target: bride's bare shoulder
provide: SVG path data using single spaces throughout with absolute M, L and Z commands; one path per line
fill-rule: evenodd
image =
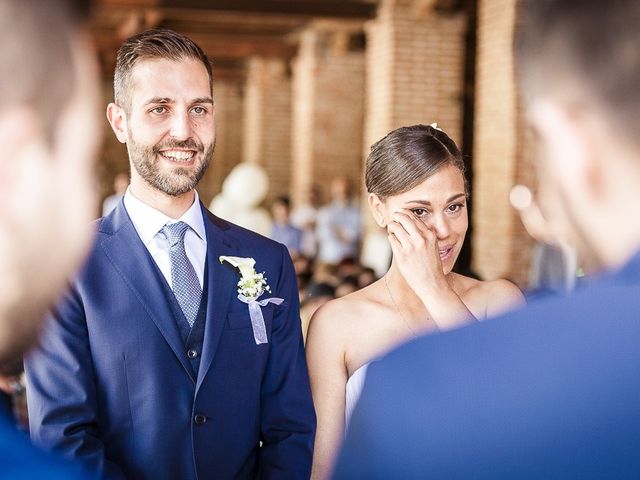
M 321 306 L 314 314 L 311 319 L 311 327 L 315 322 L 316 328 L 325 326 L 332 329 L 347 330 L 358 326 L 358 324 L 366 320 L 371 311 L 376 310 L 378 303 L 377 286 L 374 284 L 340 298 L 333 299 Z
M 480 310 L 484 311 L 484 317 L 494 316 L 506 311 L 517 307 L 525 303 L 524 296 L 519 288 L 513 283 L 505 279 L 490 280 L 484 281 L 456 274 L 451 274 L 455 276 L 455 282 L 458 287 L 456 292 L 472 311 L 476 311 Z

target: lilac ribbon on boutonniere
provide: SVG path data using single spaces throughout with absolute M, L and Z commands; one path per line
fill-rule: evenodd
M 260 300 L 248 298 L 239 293 L 238 299 L 248 305 L 251 322 L 255 341 L 257 345 L 268 343 L 268 341 L 264 319 L 261 307 L 264 307 L 270 303 L 277 305 L 283 304 L 284 299 L 275 297 Z
M 271 292 L 264 273 L 257 273 L 254 268 L 255 264 L 255 260 L 250 257 L 242 257 L 220 256 L 219 259 L 221 263 L 226 261 L 240 271 L 240 279 L 238 283 L 238 299 L 248 305 L 253 331 L 255 341 L 257 345 L 267 343 L 268 341 L 264 319 L 261 308 L 271 303 L 278 305 L 282 304 L 284 299 L 275 297 L 259 300 L 257 299 L 265 292 Z

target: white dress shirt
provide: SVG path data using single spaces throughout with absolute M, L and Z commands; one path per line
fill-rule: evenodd
M 198 277 L 201 287 L 203 287 L 206 254 L 207 248 L 205 227 L 198 194 L 194 191 L 194 201 L 190 208 L 177 220 L 171 218 L 135 197 L 128 187 L 124 197 L 124 205 L 131 220 L 140 238 L 159 268 L 169 285 L 173 288 L 171 277 L 171 266 L 169 252 L 170 248 L 169 241 L 158 233 L 166 223 L 170 224 L 182 221 L 188 224 L 190 228 L 186 231 L 184 240 L 186 253 L 188 258 L 192 264 Z

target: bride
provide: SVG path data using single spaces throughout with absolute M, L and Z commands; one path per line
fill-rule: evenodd
M 523 302 L 522 292 L 507 280 L 481 281 L 454 273 L 452 269 L 461 249 L 468 226 L 467 211 L 467 193 L 462 156 L 454 142 L 435 125 L 431 126 L 418 125 L 396 129 L 372 146 L 366 164 L 365 180 L 370 208 L 375 221 L 387 231 L 393 254 L 392 266 L 381 279 L 366 288 L 325 304 L 312 316 L 306 345 L 307 359 L 318 423 L 314 451 L 312 479 L 324 479 L 330 476 L 348 419 L 363 386 L 366 367 L 370 362 L 401 343 L 423 334 L 454 328 L 492 316 Z

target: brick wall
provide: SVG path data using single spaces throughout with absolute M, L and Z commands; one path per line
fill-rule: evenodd
M 350 47 L 351 32 L 326 30 L 321 28 L 310 27 L 300 35 L 299 53 L 293 63 L 293 127 L 292 164 L 293 172 L 292 195 L 295 202 L 303 201 L 307 190 L 313 182 L 323 187 L 326 196 L 328 183 L 336 176 L 345 176 L 351 179 L 355 185 L 361 186 L 361 163 L 364 105 L 365 59 L 363 49 Z
M 269 193 L 266 202 L 268 203 L 278 195 L 288 195 L 291 179 L 291 94 L 291 76 L 285 61 L 281 59 L 270 59 L 255 57 L 248 62 L 246 89 L 244 104 L 244 141 L 243 157 L 244 161 L 259 164 L 265 169 L 270 183 Z
M 503 277 L 510 278 L 523 287 L 526 283 L 531 243 L 508 199 L 510 188 L 517 182 L 529 182 L 533 173 L 530 162 L 526 154 L 522 113 L 514 82 L 512 47 L 515 16 L 515 0 L 480 0 L 478 11 L 478 18 L 474 160 L 474 232 L 473 268 L 483 277 L 489 279 Z
M 315 53 L 316 33 L 310 29 L 302 33 L 299 44 L 298 54 L 292 62 L 293 79 L 292 84 L 292 128 L 291 132 L 292 138 L 292 199 L 294 203 L 303 203 L 307 198 L 305 193 L 313 182 L 313 130 L 314 126 L 313 109 L 315 98 L 315 78 L 317 59 Z
M 381 0 L 376 18 L 367 24 L 367 88 L 364 151 L 368 154 L 370 145 L 390 131 L 404 125 L 436 122 L 457 142 L 461 142 L 462 122 L 462 95 L 464 67 L 464 38 L 467 21 L 465 14 L 441 15 L 433 11 L 417 11 L 414 0 Z
M 224 179 L 232 169 L 236 165 L 242 160 L 243 130 L 243 81 L 239 79 L 217 79 L 214 85 L 214 97 L 216 105 L 216 149 L 211 163 L 207 172 L 198 187 L 198 191 L 204 203 L 208 205 L 212 198 L 219 193 Z
M 365 26 L 367 46 L 366 61 L 367 74 L 366 81 L 365 119 L 362 169 L 371 145 L 395 128 L 419 123 L 428 124 L 435 122 L 460 145 L 462 137 L 463 107 L 462 101 L 465 53 L 465 36 L 467 21 L 465 14 L 442 15 L 430 9 L 418 11 L 414 0 L 381 0 L 376 17 Z M 373 231 L 379 229 L 371 219 L 366 206 L 366 230 Z

